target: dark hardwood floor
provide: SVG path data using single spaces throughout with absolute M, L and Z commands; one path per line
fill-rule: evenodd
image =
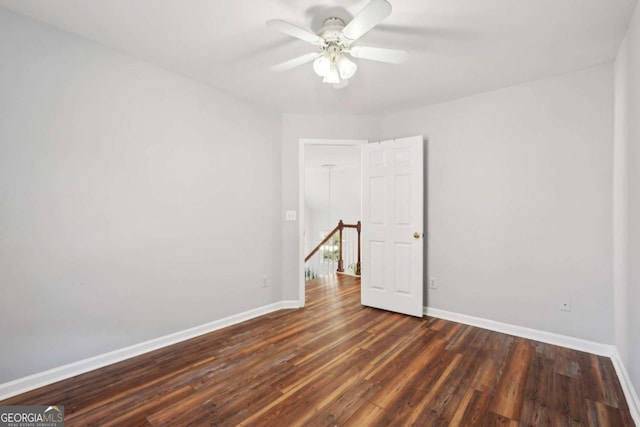
M 634 426 L 610 359 L 429 317 L 418 319 L 360 306 L 359 280 L 343 275 L 308 282 L 306 309 L 280 311 L 5 400 L 0 404 L 65 405 L 66 426 L 102 425 L 134 426 L 187 425 L 359 426 L 380 425 L 562 426 L 579 425 L 606 426 Z

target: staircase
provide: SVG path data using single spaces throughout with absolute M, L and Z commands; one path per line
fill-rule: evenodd
M 335 272 L 355 275 L 360 276 L 361 262 L 360 264 L 361 248 L 360 238 L 361 230 L 361 222 L 359 221 L 355 224 L 345 224 L 341 219 L 335 228 L 329 233 L 322 240 L 305 258 L 305 279 L 310 280 L 322 275 L 331 274 Z

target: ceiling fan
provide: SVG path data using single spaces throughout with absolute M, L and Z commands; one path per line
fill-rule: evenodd
M 342 19 L 335 17 L 330 17 L 324 21 L 323 27 L 318 34 L 294 25 L 282 20 L 270 20 L 266 22 L 267 26 L 283 33 L 308 42 L 317 47 L 316 51 L 306 54 L 271 67 L 272 71 L 286 71 L 313 61 L 313 69 L 319 76 L 323 78 L 323 82 L 331 84 L 337 89 L 346 87 L 350 78 L 355 74 L 358 65 L 348 57 L 371 60 L 399 65 L 408 59 L 408 53 L 402 50 L 354 45 L 357 40 L 391 14 L 392 6 L 387 0 L 371 0 L 347 25 Z

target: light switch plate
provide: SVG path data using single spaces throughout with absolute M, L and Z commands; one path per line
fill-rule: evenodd
M 297 212 L 294 210 L 287 210 L 285 213 L 285 220 L 288 221 L 296 221 L 297 217 Z

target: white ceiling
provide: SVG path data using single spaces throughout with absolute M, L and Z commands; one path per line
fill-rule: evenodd
M 358 60 L 359 69 L 348 88 L 337 90 L 321 82 L 309 64 L 287 72 L 277 73 L 269 71 L 270 66 L 313 50 L 310 45 L 266 28 L 264 24 L 267 19 L 279 18 L 317 31 L 326 17 L 337 16 L 347 21 L 367 4 L 367 0 L 166 0 L 0 0 L 0 5 L 15 11 L 217 87 L 241 97 L 283 112 L 331 113 L 372 113 L 443 101 L 583 68 L 613 60 L 637 0 L 391 0 L 393 11 L 390 17 L 360 40 L 362 44 L 405 49 L 411 53 L 406 64 L 394 65 Z

